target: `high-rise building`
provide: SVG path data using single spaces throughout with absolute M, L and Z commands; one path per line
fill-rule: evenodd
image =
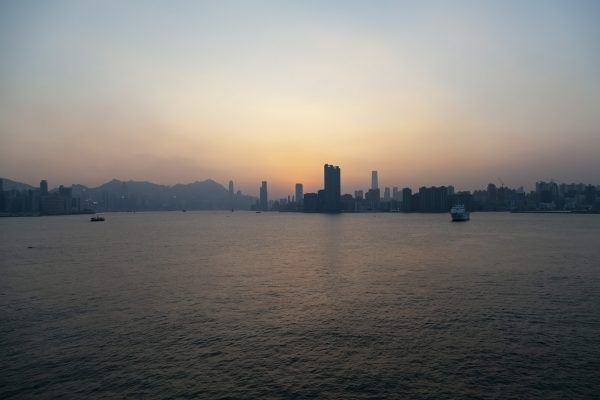
M 401 199 L 400 193 L 398 187 L 396 186 L 394 186 L 392 190 L 392 199 L 395 201 L 400 201 Z
M 412 196 L 412 190 L 409 188 L 403 188 L 402 191 L 402 210 L 407 212 L 412 210 L 412 202 L 411 204 Z
M 233 210 L 235 207 L 235 203 L 236 203 L 235 199 L 234 184 L 233 180 L 230 180 L 229 183 L 228 191 L 229 193 L 229 202 L 228 206 Z
M 48 194 L 48 184 L 46 180 L 42 180 L 40 183 L 40 194 L 43 196 Z
M 380 197 L 380 190 L 378 189 L 369 189 L 365 195 L 365 199 L 367 207 L 372 210 L 376 210 L 379 209 Z
M 323 211 L 330 213 L 336 213 L 341 211 L 341 174 L 339 166 L 324 164 L 324 192 Z
M 355 199 L 358 200 L 363 200 L 363 190 L 356 190 L 355 193 Z
M 443 186 L 439 187 L 421 187 L 419 190 L 419 211 L 424 212 L 446 212 L 449 210 L 448 203 L 448 192 L 447 187 Z
M 384 192 L 384 201 L 389 202 L 391 200 L 390 193 L 390 189 L 389 187 L 385 187 Z
M 268 211 L 268 196 L 267 185 L 267 181 L 262 181 L 262 184 L 260 188 L 260 193 L 259 208 L 264 211 Z
M 376 171 L 372 171 L 371 182 L 371 188 L 372 190 L 379 189 L 378 178 L 378 172 Z
M 59 195 L 61 198 L 63 202 L 63 212 L 70 212 L 72 208 L 72 187 L 66 187 L 60 184 L 59 189 Z
M 302 205 L 303 203 L 303 184 L 301 183 L 296 183 L 295 188 L 295 196 L 296 202 L 298 205 Z

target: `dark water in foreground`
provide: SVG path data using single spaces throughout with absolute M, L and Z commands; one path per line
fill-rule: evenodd
M 419 398 L 598 398 L 600 394 L 600 216 L 475 213 L 469 223 L 450 224 L 447 215 L 364 214 L 335 216 L 268 213 L 187 213 L 108 214 L 105 223 L 90 223 L 86 216 L 0 219 L 0 398 L 274 398 L 306 399 Z

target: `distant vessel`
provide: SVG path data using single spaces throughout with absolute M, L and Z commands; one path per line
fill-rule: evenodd
M 470 215 L 469 211 L 467 211 L 464 205 L 460 204 L 452 207 L 450 211 L 451 216 L 453 222 L 467 221 L 470 219 Z
M 100 222 L 105 221 L 104 217 L 98 216 L 93 216 L 95 217 L 91 217 L 90 220 L 92 222 Z

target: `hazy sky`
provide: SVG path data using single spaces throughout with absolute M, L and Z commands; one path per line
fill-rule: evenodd
M 369 187 L 371 169 L 379 170 L 381 186 L 453 185 L 470 190 L 501 179 L 509 186 L 532 186 L 538 179 L 600 183 L 600 1 L 295 1 L 14 1 L 0 1 L 0 175 L 35 184 L 46 177 L 52 186 L 79 182 L 93 186 L 114 177 L 171 184 L 211 178 L 225 184 L 231 178 L 241 190 L 256 195 L 261 180 L 267 180 L 274 195 L 292 194 L 294 182 L 305 182 L 305 192 L 321 188 L 324 162 L 341 165 L 343 192 Z

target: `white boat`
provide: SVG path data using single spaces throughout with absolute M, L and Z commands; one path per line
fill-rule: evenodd
M 468 221 L 470 218 L 470 212 L 466 210 L 465 206 L 461 204 L 460 204 L 453 206 L 450 211 L 451 216 L 453 222 Z

